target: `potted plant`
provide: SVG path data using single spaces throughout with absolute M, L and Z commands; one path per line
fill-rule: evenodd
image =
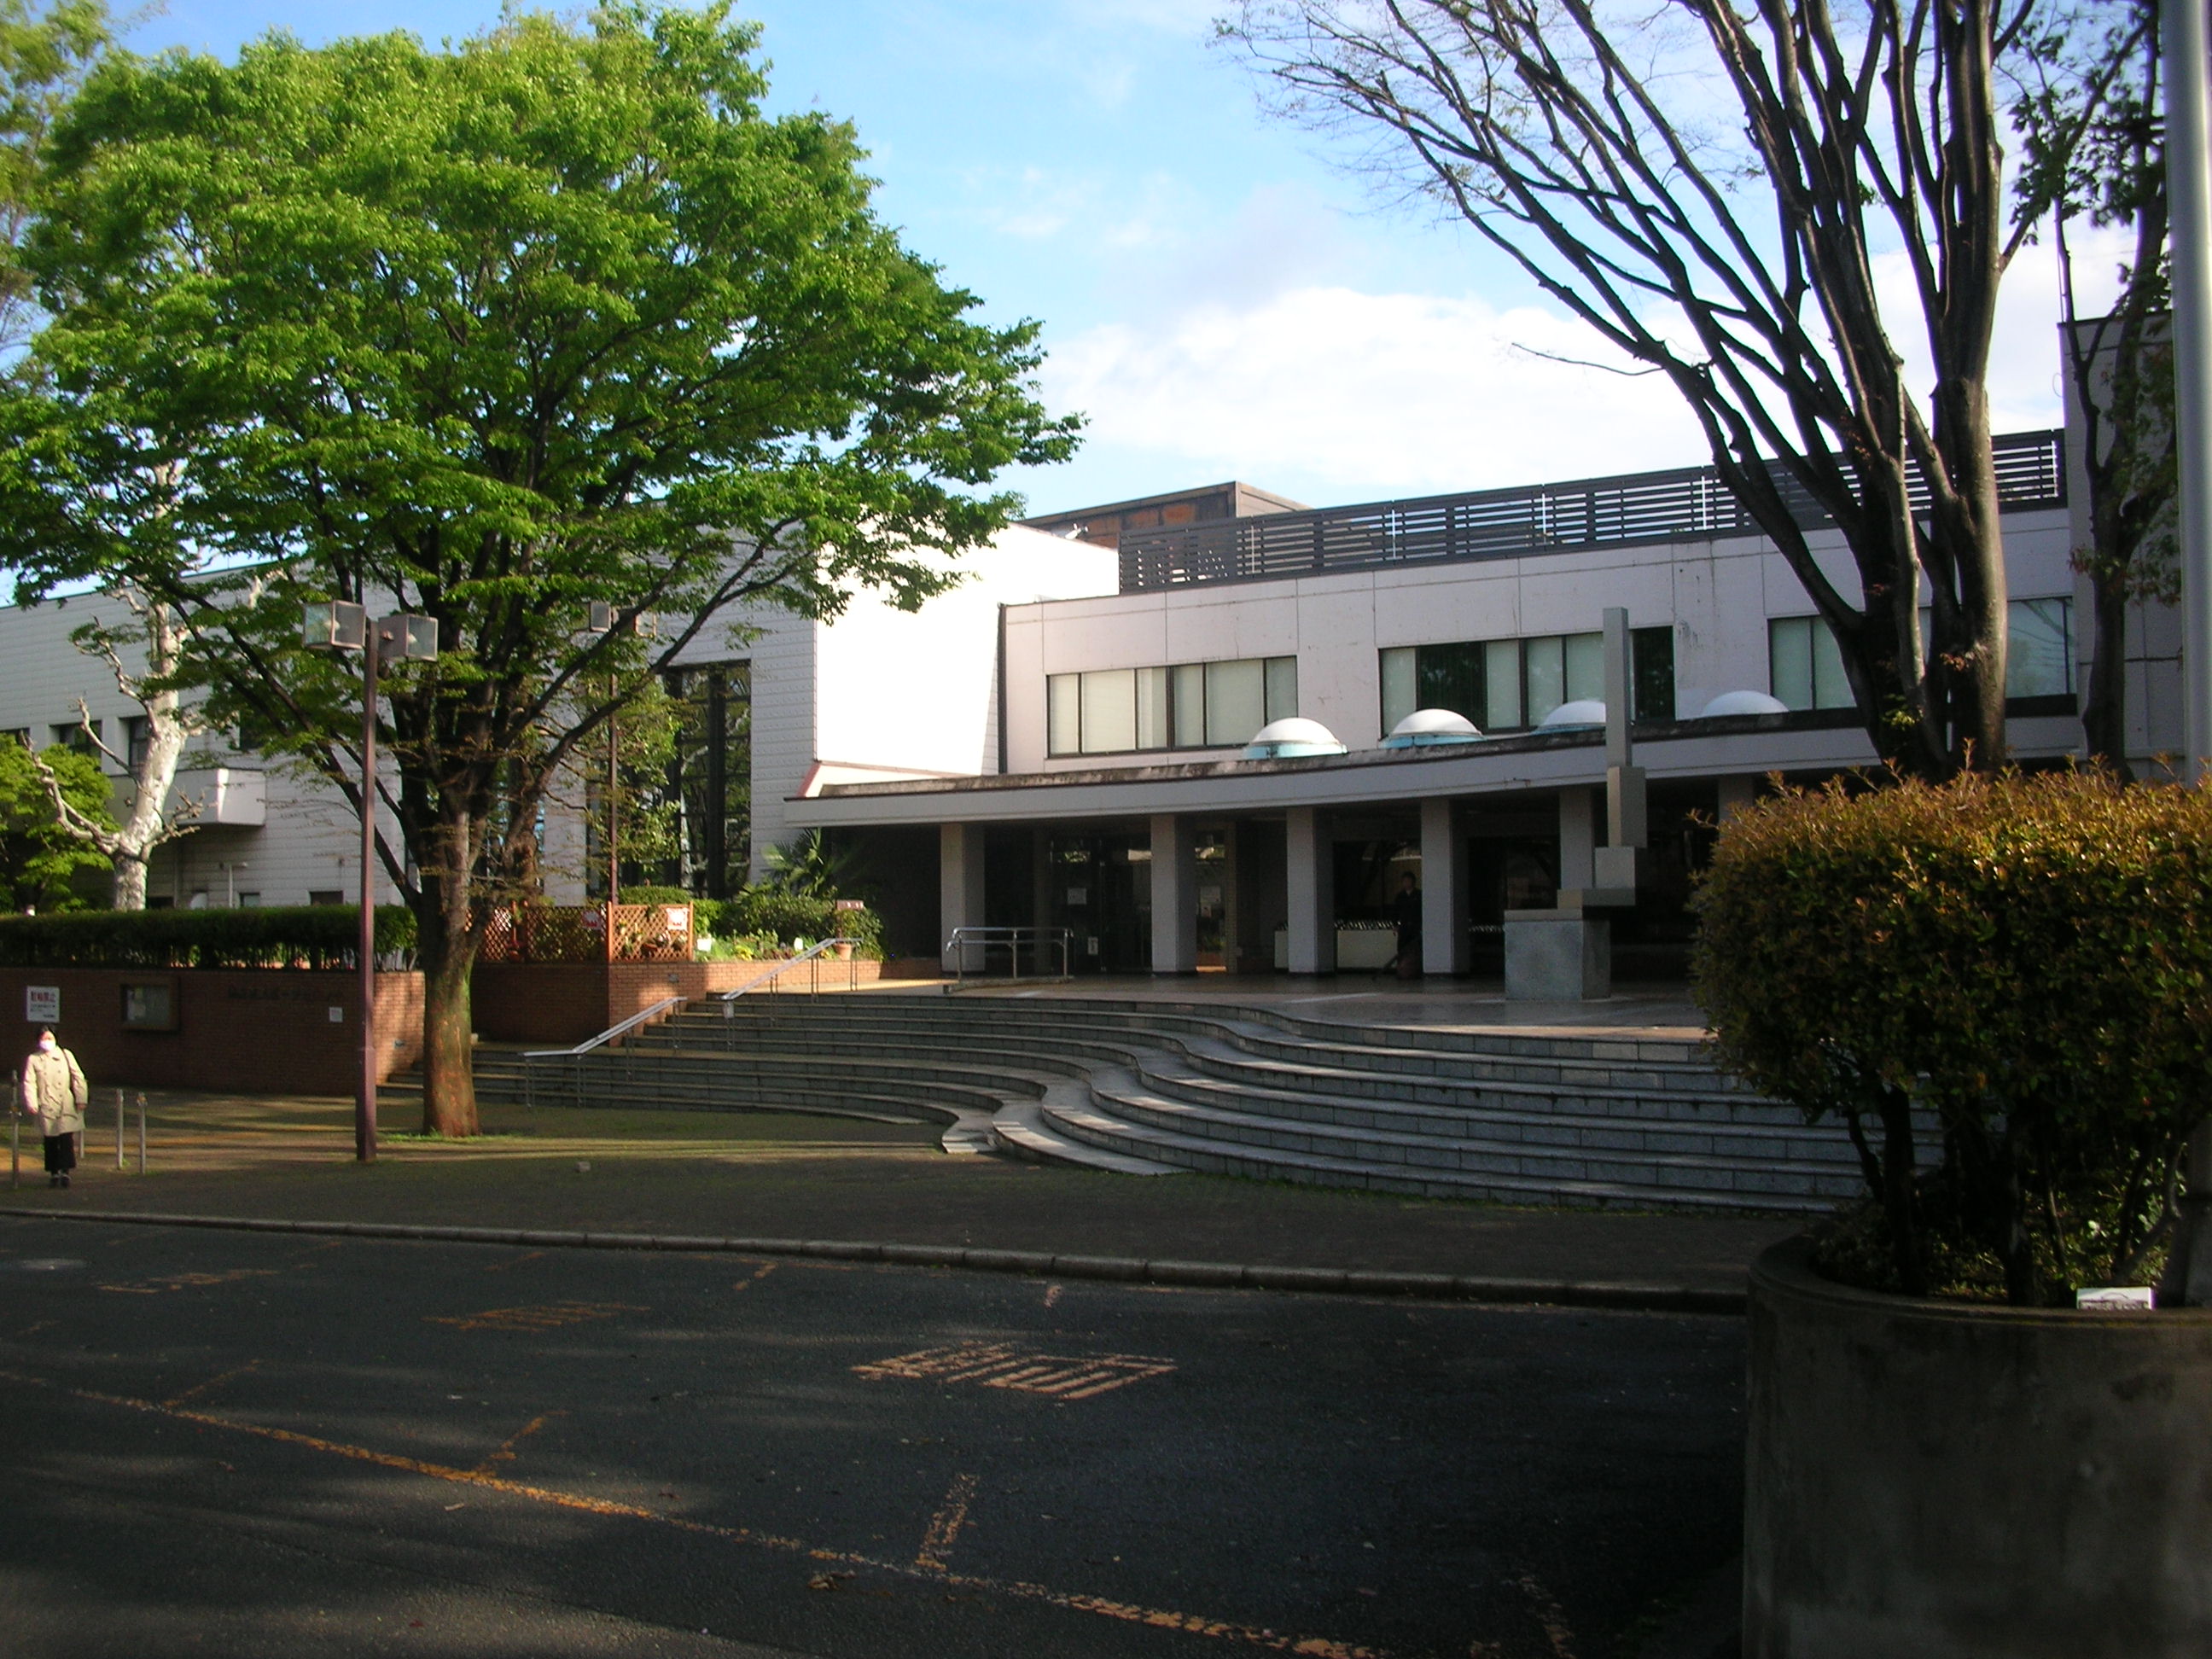
M 2091 772 L 1782 793 L 1730 820 L 1700 893 L 1695 975 L 1720 1061 L 1762 1092 L 1846 1125 L 1866 1176 L 1867 1199 L 1816 1236 L 1771 1250 L 1753 1273 L 1743 1652 L 1747 1656 L 2142 1656 L 2212 1652 L 2212 1312 L 2088 1312 L 2073 1305 L 2084 1288 L 2147 1281 L 2170 1242 L 2181 1143 L 2212 1098 L 2212 793 L 2121 785 Z

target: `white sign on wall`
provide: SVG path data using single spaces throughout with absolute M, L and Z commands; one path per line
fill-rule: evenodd
M 26 988 L 26 1020 L 30 1023 L 52 1024 L 58 1022 L 61 1017 L 59 987 L 32 985 Z

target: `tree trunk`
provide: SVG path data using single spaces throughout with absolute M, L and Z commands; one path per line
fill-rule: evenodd
M 426 883 L 422 902 L 418 910 L 418 957 L 424 981 L 423 1052 L 424 1133 L 453 1138 L 471 1138 L 480 1133 L 472 1073 L 472 1018 L 470 981 L 480 940 L 472 929 L 449 930 L 436 903 L 437 886 Z
M 140 911 L 146 908 L 148 881 L 148 860 L 146 854 L 119 851 L 113 855 L 112 898 L 112 908 L 118 911 Z
M 1958 572 L 1958 598 L 1968 639 L 1966 666 L 1953 680 L 1952 711 L 1954 746 L 1960 763 L 1980 770 L 1993 770 L 2008 763 L 2006 691 L 2008 635 L 2008 583 L 1985 387 L 1978 380 L 1957 380 L 1937 388 L 1938 436 L 1958 498 L 1945 538 Z
M 2135 781 L 2127 757 L 2126 664 L 2125 658 L 2129 605 L 2124 580 L 2116 581 L 2100 562 L 2092 571 L 2094 647 L 2081 718 L 2088 755 L 2123 781 Z

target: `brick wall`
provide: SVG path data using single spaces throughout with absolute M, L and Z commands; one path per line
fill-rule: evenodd
M 0 1048 L 9 1066 L 18 1073 L 39 1028 L 27 1018 L 26 991 L 33 986 L 58 989 L 61 1003 L 56 1034 L 77 1056 L 94 1087 L 117 1085 L 349 1096 L 358 1079 L 357 978 L 350 973 L 271 969 L 122 970 L 0 969 Z M 379 1028 L 382 1046 L 381 1079 L 419 1063 L 423 989 L 419 974 L 394 972 L 379 975 Z M 173 987 L 176 1030 L 129 1030 L 123 1023 L 123 988 L 126 982 L 163 981 Z
M 736 988 L 763 976 L 774 964 L 757 962 L 719 961 L 702 963 L 482 963 L 476 969 L 472 982 L 472 1012 L 475 1032 L 489 1042 L 578 1043 L 674 994 L 696 999 Z M 817 983 L 825 991 L 876 982 L 884 965 L 866 960 L 850 963 L 823 959 Z M 791 991 L 804 992 L 812 978 L 811 965 L 793 969 L 780 981 Z

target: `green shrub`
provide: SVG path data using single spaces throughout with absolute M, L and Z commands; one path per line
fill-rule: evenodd
M 757 884 L 719 905 L 712 931 L 717 936 L 767 934 L 787 945 L 801 937 L 811 942 L 831 937 L 848 937 L 860 940 L 863 955 L 880 955 L 883 919 L 873 909 L 838 910 L 834 898 L 798 893 L 777 885 Z
M 319 906 L 85 912 L 46 915 L 0 917 L 0 966 L 37 968 L 237 968 L 276 967 L 336 968 L 351 964 L 360 926 L 356 906 Z M 385 906 L 375 914 L 379 956 L 412 951 L 416 938 L 415 919 L 404 907 Z
M 686 890 L 674 885 L 626 884 L 620 890 L 619 902 L 623 904 L 690 904 L 696 905 L 704 902 L 697 900 Z
M 1846 1123 L 1873 1199 L 1823 1244 L 1826 1265 L 1904 1291 L 1996 1292 L 2024 1305 L 2057 1301 L 2081 1284 L 2131 1281 L 2164 1249 L 2180 1143 L 2208 1105 L 2208 1055 L 2212 1055 L 2212 790 L 2120 786 L 2097 774 L 2065 773 L 1779 794 L 1730 820 L 1697 899 L 1696 985 L 1723 1064 L 1767 1094 Z M 1942 1143 L 1939 1164 L 1920 1168 L 1914 1115 Z

